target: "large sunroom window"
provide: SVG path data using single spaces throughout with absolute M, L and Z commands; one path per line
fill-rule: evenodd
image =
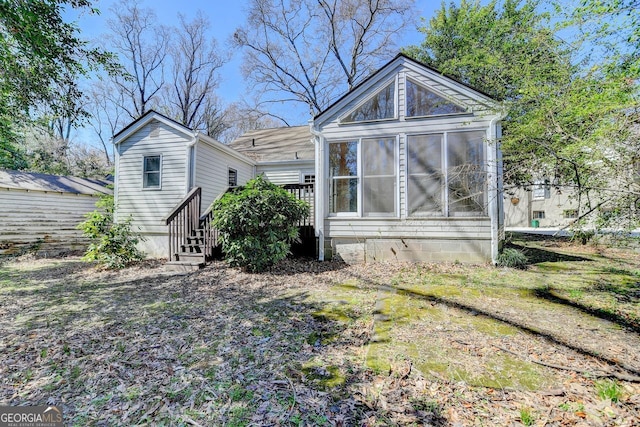
M 331 213 L 346 212 L 358 212 L 358 204 L 357 191 L 358 185 L 357 150 L 357 141 L 331 143 L 329 146 L 329 174 L 331 181 L 330 205 L 329 209 Z
M 413 117 L 429 116 L 451 114 L 464 113 L 465 109 L 420 85 L 407 78 L 406 83 L 406 117 Z
M 395 138 L 374 138 L 370 139 L 363 139 L 362 143 L 363 195 L 363 215 L 367 216 L 380 215 L 389 215 L 395 213 L 396 197 L 395 148 Z
M 370 98 L 367 101 L 345 116 L 339 121 L 342 123 L 352 123 L 357 122 L 390 119 L 395 117 L 395 80 L 389 84 Z
M 371 216 L 390 216 L 396 213 L 397 188 L 396 143 L 396 137 L 384 137 L 382 138 L 367 138 L 356 141 L 329 143 L 329 154 L 330 199 L 329 213 L 334 214 L 343 214 L 350 213 L 354 215 Z
M 409 136 L 407 140 L 408 146 L 408 183 L 407 194 L 409 215 L 465 216 L 474 215 L 486 215 L 486 181 L 484 143 L 485 132 L 480 131 L 469 131 L 465 132 L 450 132 L 439 134 Z

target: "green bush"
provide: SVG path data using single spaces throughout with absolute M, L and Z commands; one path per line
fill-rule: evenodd
M 521 251 L 513 248 L 504 248 L 502 252 L 498 256 L 497 261 L 497 265 L 501 267 L 521 268 L 525 268 L 528 263 L 528 259 L 526 255 Z
M 77 226 L 91 242 L 83 258 L 88 261 L 95 261 L 111 269 L 122 269 L 131 263 L 143 259 L 143 254 L 136 247 L 141 238 L 139 234 L 131 231 L 131 218 L 117 223 L 113 222 L 115 208 L 113 196 L 109 195 L 101 198 L 95 205 L 98 209 L 86 215 L 86 220 Z
M 220 240 L 225 258 L 230 265 L 243 267 L 250 271 L 256 272 L 263 271 L 270 266 L 283 259 L 289 254 L 291 243 L 298 239 L 298 222 L 309 215 L 309 205 L 305 202 L 297 199 L 285 190 L 265 180 L 262 176 L 258 176 L 243 187 L 228 193 L 213 203 L 213 225 L 220 231 Z

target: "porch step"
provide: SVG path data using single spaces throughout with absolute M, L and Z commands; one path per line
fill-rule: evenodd
M 184 244 L 179 248 L 181 249 L 179 253 L 186 254 L 203 254 L 204 252 L 203 244 Z
M 191 231 L 191 236 L 186 238 L 201 238 L 203 239 L 205 235 L 205 231 L 203 228 L 199 228 Z
M 205 264 L 204 262 L 175 261 L 170 261 L 165 264 L 165 268 L 170 271 L 183 272 L 187 273 L 188 272 L 192 272 L 204 268 Z
M 187 262 L 199 262 L 204 264 L 205 262 L 205 257 L 203 253 L 178 252 L 177 257 L 177 261 L 182 262 L 182 261 Z

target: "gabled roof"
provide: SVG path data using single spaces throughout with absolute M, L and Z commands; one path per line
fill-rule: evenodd
M 230 143 L 229 146 L 234 149 L 259 162 L 270 162 L 300 160 L 313 160 L 315 155 L 311 132 L 308 125 L 301 126 L 274 128 L 254 130 L 246 133 Z
M 175 129 L 191 137 L 195 136 L 197 133 L 176 121 L 168 117 L 153 110 L 151 110 L 132 122 L 113 136 L 113 143 L 117 145 L 118 144 L 132 134 L 153 120 L 156 120 L 162 122 Z
M 386 73 L 388 69 L 393 67 L 398 63 L 402 61 L 406 61 L 424 69 L 427 72 L 435 76 L 445 79 L 458 86 L 474 94 L 478 99 L 482 99 L 488 104 L 495 104 L 497 101 L 487 94 L 473 87 L 454 78 L 444 74 L 438 70 L 428 65 L 414 59 L 403 53 L 399 53 L 395 57 L 350 90 L 313 118 L 314 122 L 317 120 L 342 102 L 351 97 L 354 92 L 358 92 L 363 86 L 365 86 L 382 74 Z
M 0 170 L 0 188 L 52 192 L 56 192 L 91 195 L 112 194 L 112 190 L 105 186 L 113 183 L 106 180 L 81 178 L 72 176 L 64 176 L 9 170 Z

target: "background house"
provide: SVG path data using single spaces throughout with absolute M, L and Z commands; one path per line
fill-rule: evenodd
M 250 131 L 230 143 L 230 147 L 242 153 L 256 161 L 256 171 L 258 175 L 262 174 L 271 182 L 279 185 L 301 183 L 315 183 L 315 150 L 309 125 L 301 126 L 262 129 Z
M 76 226 L 85 219 L 84 215 L 95 210 L 95 203 L 101 195 L 113 193 L 108 187 L 109 181 L 103 180 L 5 170 L 0 170 L 0 254 L 4 255 L 17 254 L 27 250 L 49 255 L 55 255 L 67 252 L 85 250 L 88 243 Z
M 544 181 L 540 181 L 529 189 L 517 188 L 505 193 L 505 226 L 512 228 L 542 228 L 549 227 L 556 228 L 569 226 L 578 218 L 579 212 L 573 189 L 569 188 L 557 188 Z

